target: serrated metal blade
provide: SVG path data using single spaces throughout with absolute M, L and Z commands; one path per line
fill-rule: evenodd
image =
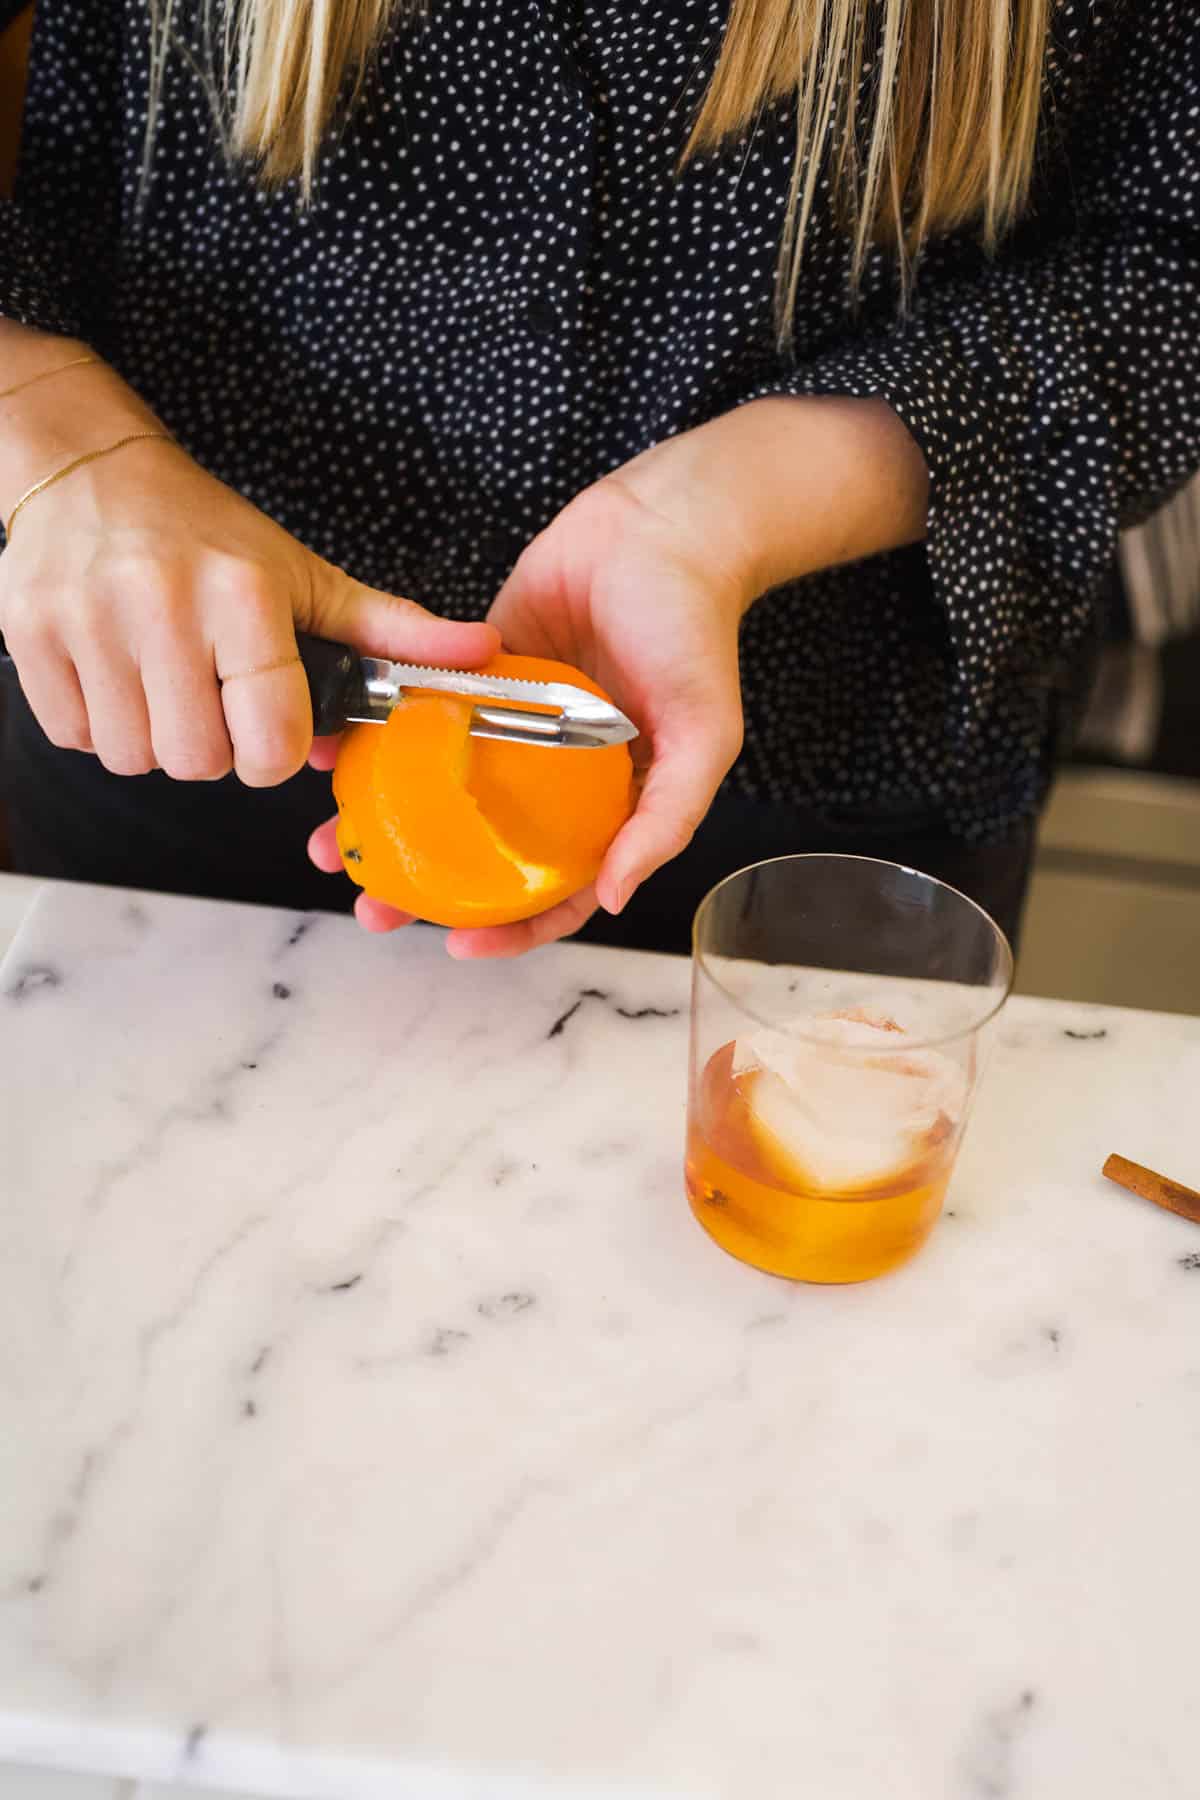
M 382 722 L 410 690 L 437 691 L 499 704 L 476 708 L 472 716 L 471 735 L 552 747 L 598 747 L 626 742 L 637 736 L 637 727 L 610 702 L 570 683 L 546 683 L 362 657 L 363 709 L 349 715 L 357 721 Z M 552 712 L 526 710 L 530 708 L 553 708 Z

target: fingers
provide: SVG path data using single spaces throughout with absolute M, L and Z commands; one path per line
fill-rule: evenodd
M 526 548 L 493 601 L 487 619 L 494 624 L 506 643 L 519 646 L 520 653 L 578 663 L 581 648 L 573 641 L 572 616 L 569 607 L 540 605 L 539 600 L 547 591 L 554 593 L 557 586 L 553 570 L 543 571 L 544 536 Z
M 741 741 L 740 719 L 734 716 L 723 730 L 700 718 L 695 725 L 682 727 L 671 739 L 660 738 L 655 747 L 655 756 L 634 813 L 611 845 L 597 881 L 598 900 L 611 914 L 619 913 L 642 881 L 685 848 L 708 810 L 719 785 L 738 754 Z
M 50 740 L 64 748 L 93 749 L 111 772 L 131 776 L 158 767 L 177 780 L 218 779 L 234 768 L 244 784 L 258 788 L 280 783 L 301 769 L 311 752 L 314 768 L 331 769 L 338 753 L 336 737 L 314 744 L 308 684 L 296 654 L 294 616 L 333 637 L 386 656 L 447 666 L 479 664 L 497 651 L 500 637 L 492 626 L 440 620 L 412 602 L 366 589 L 314 558 L 311 605 L 295 606 L 295 568 L 211 554 L 201 567 L 168 568 L 152 560 L 123 564 L 110 593 L 102 582 L 51 627 L 29 605 L 7 606 L 5 624 L 27 699 Z
M 412 600 L 364 587 L 329 564 L 315 565 L 312 589 L 307 605 L 297 610 L 297 623 L 321 636 L 350 644 L 367 654 L 443 667 L 476 666 L 494 656 L 501 646 L 496 628 L 481 622 L 463 623 L 437 617 Z
M 318 771 L 327 772 L 334 768 L 341 741 L 341 733 L 331 735 L 314 737 L 308 758 L 309 766 Z
M 27 641 L 23 645 L 11 640 L 9 646 L 16 663 L 20 684 L 30 708 L 46 736 L 57 748 L 84 751 L 93 750 L 87 708 L 74 664 L 57 643 Z
M 291 609 L 282 587 L 252 574 L 233 572 L 235 589 L 219 612 L 220 623 L 213 639 L 217 673 L 221 681 L 220 698 L 238 778 L 248 787 L 276 786 L 303 767 L 312 743 L 312 715 L 307 680 L 298 659 Z
M 185 638 L 174 634 L 148 646 L 142 661 L 142 678 L 149 711 L 151 736 L 156 763 L 172 779 L 184 781 L 210 781 L 224 778 L 234 766 L 234 756 L 212 658 L 197 633 Z
M 87 708 L 89 734 L 97 756 L 110 773 L 125 776 L 145 774 L 155 767 L 150 721 L 140 673 L 131 656 L 118 644 L 103 645 L 95 639 L 75 649 L 75 669 Z
M 333 874 L 342 870 L 343 865 L 336 834 L 337 822 L 336 817 L 324 822 L 311 833 L 307 846 L 308 857 L 321 872 Z
M 372 933 L 385 933 L 414 923 L 414 915 L 396 909 L 361 892 L 356 900 L 354 910 L 355 917 L 360 926 Z
M 513 958 L 578 931 L 596 909 L 596 892 L 591 886 L 532 919 L 505 926 L 461 929 L 448 933 L 446 949 L 454 959 Z M 387 932 L 412 923 L 414 917 L 360 892 L 355 903 L 355 918 L 364 929 L 376 933 Z M 316 867 L 326 873 L 338 873 L 343 867 L 336 836 L 336 819 L 329 819 L 314 830 L 308 841 L 308 855 Z
M 570 935 L 579 930 L 596 909 L 597 899 L 595 888 L 588 887 L 552 908 L 530 919 L 510 925 L 453 930 L 446 939 L 446 951 L 456 960 L 499 959 L 514 958 Z
M 223 683 L 221 697 L 237 775 L 245 785 L 257 788 L 277 785 L 295 774 L 304 765 L 311 738 L 311 708 L 307 684 L 299 664 Z
M 361 892 L 355 902 L 355 917 L 363 928 L 374 933 L 388 932 L 413 922 L 413 915 L 394 908 Z M 341 871 L 343 866 L 336 836 L 336 818 L 326 821 L 314 830 L 308 841 L 308 855 L 317 868 L 325 873 L 333 874 Z

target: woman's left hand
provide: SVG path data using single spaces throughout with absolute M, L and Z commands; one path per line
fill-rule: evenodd
M 611 845 L 595 884 L 530 920 L 511 925 L 455 930 L 448 938 L 448 951 L 459 958 L 513 956 L 576 931 L 598 904 L 618 913 L 642 881 L 686 846 L 742 745 L 737 643 L 739 621 L 755 591 L 737 527 L 689 475 L 695 434 L 668 441 L 581 493 L 525 550 L 488 614 L 508 651 L 569 662 L 594 678 L 641 729 L 633 749 L 640 776 L 637 808 Z M 361 923 L 377 931 L 407 922 L 406 916 L 361 895 L 355 908 Z M 340 868 L 332 822 L 315 833 L 309 851 L 320 868 Z M 330 765 L 330 750 L 319 744 L 313 756 L 319 767 Z
M 762 398 L 654 447 L 579 495 L 526 549 L 488 614 L 509 651 L 569 661 L 593 677 L 641 729 L 634 752 L 642 777 L 636 810 L 611 845 L 594 887 L 521 924 L 451 932 L 447 948 L 457 957 L 514 956 L 577 930 L 598 904 L 618 913 L 641 882 L 686 846 L 741 748 L 742 728 L 737 639 L 741 617 L 758 594 L 816 569 L 917 540 L 923 535 L 929 483 L 922 455 L 900 420 L 881 399 Z M 370 929 L 389 930 L 408 918 L 362 895 L 355 914 Z M 324 870 L 341 867 L 332 822 L 314 833 L 309 852 Z M 333 766 L 332 740 L 323 740 L 313 752 L 316 767 Z

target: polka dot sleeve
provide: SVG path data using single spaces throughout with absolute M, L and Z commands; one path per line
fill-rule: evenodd
M 1037 241 L 1020 232 L 995 262 L 957 279 L 946 278 L 932 254 L 909 321 L 827 354 L 765 391 L 832 392 L 882 396 L 918 439 L 931 473 L 931 499 L 927 551 L 934 596 L 946 614 L 955 651 L 951 699 L 958 727 L 969 729 L 991 708 L 997 688 L 1016 678 L 1054 685 L 1091 629 L 1097 593 L 1112 565 L 1118 529 L 1143 517 L 1200 465 L 1200 13 L 1159 0 L 1120 11 L 1092 41 L 1078 28 L 1055 54 L 1085 62 L 1087 92 L 1077 91 L 1073 116 L 1054 118 L 1052 129 L 1066 135 L 1072 187 L 1063 186 L 1053 240 L 1046 244 L 1046 218 L 1036 219 Z
M 0 199 L 0 315 L 31 327 L 67 335 L 83 335 L 83 314 L 78 305 L 73 283 L 63 275 L 60 257 L 44 244 L 29 220 L 16 205 Z
M 56 54 L 75 52 L 83 78 L 72 84 L 55 82 L 49 87 L 50 101 L 26 116 L 21 161 L 38 163 L 40 147 L 49 140 L 56 147 L 52 182 L 21 180 L 21 204 L 0 200 L 0 314 L 38 329 L 87 338 L 95 334 L 97 306 L 117 243 L 115 182 L 113 178 L 114 124 L 120 100 L 118 8 L 107 0 L 93 6 L 67 9 L 54 20 L 57 30 Z M 33 57 L 39 56 L 39 39 L 35 33 Z M 0 0 L 0 27 L 4 22 L 4 0 Z M 7 9 L 14 18 L 20 6 Z

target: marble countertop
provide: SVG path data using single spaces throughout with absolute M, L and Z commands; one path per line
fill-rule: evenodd
M 879 1283 L 837 1290 L 789 1286 L 728 1260 L 690 1219 L 681 1184 L 688 969 L 672 960 L 565 945 L 517 964 L 451 965 L 431 931 L 372 940 L 343 921 L 79 888 L 38 893 L 0 975 L 0 1760 L 325 1800 L 1007 1800 L 1195 1800 L 1194 1647 L 1200 1608 L 1200 1231 L 1117 1190 L 1098 1175 L 1110 1149 L 1200 1183 L 1200 1020 L 1013 1001 L 939 1227 L 917 1262 Z
M 33 878 L 0 873 L 0 960 L 2 960 L 17 932 L 27 916 L 40 889 L 43 884 Z

